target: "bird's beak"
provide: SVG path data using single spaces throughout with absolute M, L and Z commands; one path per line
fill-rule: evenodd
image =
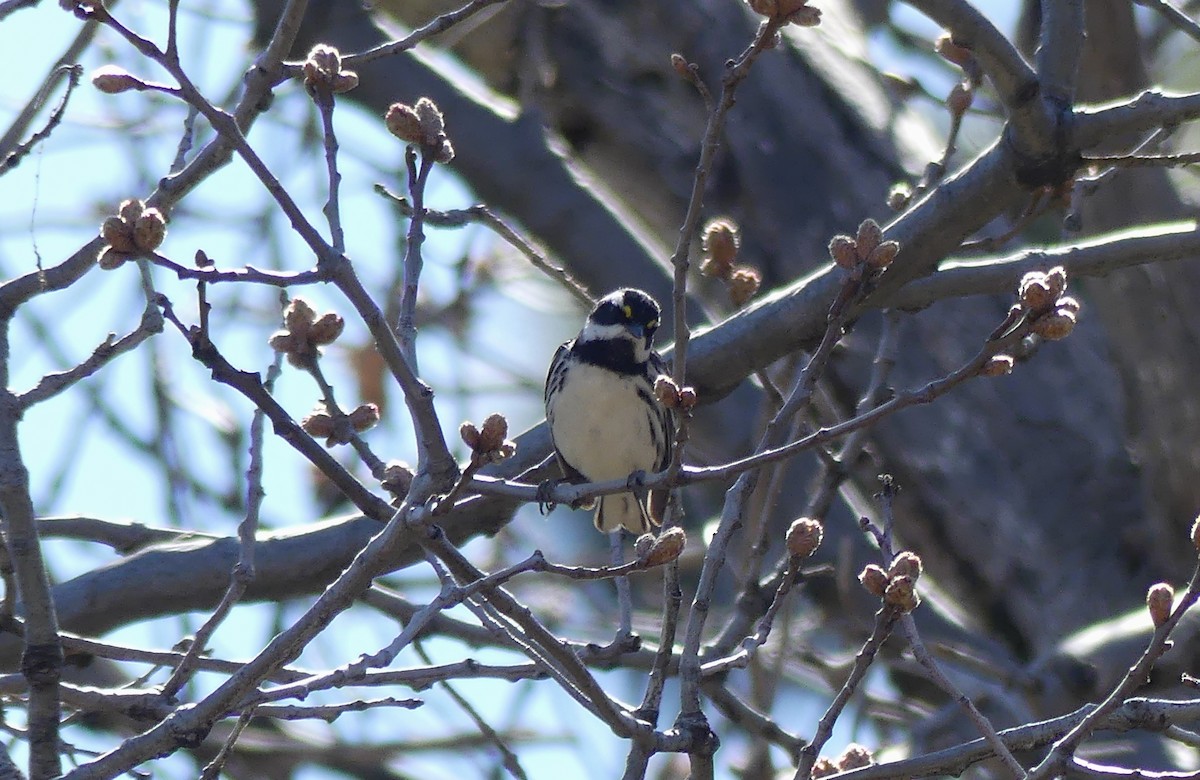
M 630 333 L 638 340 L 644 340 L 646 336 L 646 329 L 644 325 L 640 323 L 632 322 L 626 326 Z

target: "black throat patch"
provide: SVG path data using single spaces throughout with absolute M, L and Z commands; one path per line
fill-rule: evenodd
M 610 370 L 616 373 L 627 375 L 636 375 L 644 373 L 646 369 L 646 363 L 636 361 L 634 351 L 634 343 L 627 339 L 618 338 L 614 339 L 599 339 L 582 342 L 576 341 L 571 348 L 572 353 L 583 362 Z

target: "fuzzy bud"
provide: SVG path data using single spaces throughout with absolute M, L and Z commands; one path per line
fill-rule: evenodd
M 1068 311 L 1076 315 L 1081 311 L 1081 303 L 1074 297 L 1065 295 L 1059 298 L 1055 306 L 1056 310 Z
M 711 257 L 706 257 L 700 262 L 699 271 L 702 276 L 713 278 L 726 278 L 732 270 L 731 266 L 722 264 L 718 262 Z
M 444 133 L 445 128 L 443 115 L 437 105 L 427 97 L 422 97 L 417 102 L 414 108 L 425 138 L 431 140 Z
M 315 438 L 325 438 L 332 439 L 335 431 L 335 423 L 333 418 L 327 411 L 323 405 L 303 418 L 300 424 L 304 431 Z M 333 444 L 332 440 L 328 443 Z
M 305 83 L 310 86 L 318 82 L 326 81 L 340 69 L 340 53 L 334 48 L 326 44 L 318 43 L 310 51 L 302 67 Z
M 1054 311 L 1039 318 L 1033 325 L 1033 331 L 1043 338 L 1051 341 L 1063 339 L 1071 333 L 1077 322 L 1077 315 L 1069 309 L 1055 309 Z
M 97 258 L 97 262 L 100 268 L 104 270 L 113 270 L 121 266 L 129 259 L 129 255 L 118 251 L 112 247 L 109 246 L 102 249 Z
M 748 266 L 742 266 L 733 270 L 727 282 L 727 288 L 730 299 L 734 306 L 739 308 L 746 304 L 757 292 L 761 285 L 761 276 L 757 270 Z
M 813 780 L 838 774 L 840 770 L 832 760 L 826 757 L 819 757 L 814 764 L 812 769 L 810 775 Z
M 1173 605 L 1174 595 L 1172 587 L 1165 583 L 1157 583 L 1149 588 L 1146 599 L 1147 608 L 1153 624 L 1156 628 L 1162 626 L 1170 617 Z
M 303 339 L 299 339 L 289 332 L 285 330 L 280 330 L 273 333 L 268 340 L 269 346 L 276 351 L 290 354 L 304 349 L 305 343 Z
M 881 242 L 870 254 L 865 261 L 870 268 L 877 269 L 883 269 L 890 265 L 897 255 L 900 249 L 899 243 L 895 241 L 890 240 Z
M 117 216 L 109 216 L 103 221 L 100 232 L 103 238 L 112 249 L 119 253 L 130 254 L 136 252 L 132 228 L 126 221 Z
M 299 296 L 290 301 L 284 311 L 284 329 L 276 332 L 269 339 L 270 346 L 277 351 L 284 352 L 290 364 L 299 368 L 309 368 L 320 355 L 318 344 L 329 343 L 324 341 L 319 342 L 314 338 L 313 329 L 317 319 L 316 313 L 308 302 Z M 335 324 L 327 318 L 334 315 L 323 315 L 324 323 L 317 334 L 323 337 L 329 337 L 336 328 Z
M 285 327 L 291 332 L 306 336 L 316 317 L 315 309 L 302 297 L 296 297 L 290 300 L 284 312 L 284 319 Z
M 139 252 L 152 252 L 160 246 L 166 234 L 166 226 L 165 219 L 159 209 L 151 208 L 143 211 L 133 223 L 133 240 Z
M 648 555 L 656 540 L 655 534 L 646 533 L 641 535 L 635 540 L 634 547 L 635 560 L 642 560 Z
M 807 5 L 808 0 L 745 0 L 754 12 L 769 19 L 781 20 L 803 26 L 816 26 L 820 20 L 820 10 Z
M 881 567 L 875 564 L 869 564 L 863 569 L 858 578 L 865 590 L 875 596 L 879 597 L 883 597 L 886 591 L 888 584 L 888 575 Z
M 445 134 L 444 117 L 435 103 L 427 97 L 421 97 L 413 107 L 400 103 L 391 104 L 385 116 L 385 123 L 389 131 L 402 140 L 420 147 L 423 154 L 430 156 L 437 162 L 446 163 L 452 160 L 454 156 L 453 146 Z
M 902 551 L 896 555 L 889 567 L 887 573 L 890 580 L 899 577 L 908 577 L 915 583 L 919 578 L 922 572 L 922 563 L 920 557 L 909 551 Z
M 643 564 L 647 567 L 653 567 L 662 565 L 677 559 L 683 551 L 686 545 L 686 534 L 681 527 L 675 526 L 660 533 L 642 560 Z
M 145 205 L 143 201 L 136 199 L 127 199 L 120 204 L 118 211 L 119 217 L 131 225 L 139 218 L 145 209 Z
M 679 408 L 685 411 L 689 411 L 693 409 L 698 401 L 698 397 L 695 389 L 690 386 L 685 386 L 679 390 Z
M 130 90 L 142 89 L 145 85 L 140 80 L 118 66 L 110 64 L 102 66 L 93 73 L 91 80 L 94 87 L 107 94 L 118 94 Z
M 412 468 L 406 463 L 399 461 L 390 461 L 384 468 L 381 486 L 396 498 L 401 498 L 405 496 L 411 486 L 414 475 Z
M 348 420 L 351 426 L 356 432 L 361 433 L 375 426 L 380 421 L 380 411 L 378 406 L 373 403 L 366 403 L 359 406 L 348 415 Z
M 679 405 L 680 388 L 671 377 L 661 373 L 655 380 L 654 389 L 655 398 L 667 408 L 677 408 Z
M 872 253 L 883 241 L 883 231 L 876 221 L 868 217 L 859 226 L 856 238 L 856 253 L 859 261 L 866 261 Z
M 884 593 L 884 603 L 895 608 L 904 613 L 912 612 L 920 603 L 920 598 L 916 592 L 914 580 L 907 576 L 900 576 L 890 579 Z
M 1045 272 L 1045 278 L 1053 294 L 1056 298 L 1060 296 L 1065 292 L 1067 280 L 1066 269 L 1062 266 L 1056 266 Z
M 356 72 L 342 70 L 333 79 L 331 85 L 331 91 L 338 94 L 350 91 L 358 86 L 360 80 Z
M 345 324 L 344 318 L 333 312 L 328 312 L 315 319 L 308 328 L 309 339 L 313 345 L 327 345 L 332 343 L 342 334 Z
M 670 62 L 672 67 L 679 76 L 686 79 L 691 79 L 691 72 L 689 64 L 684 56 L 678 53 L 672 53 L 670 57 Z
M 839 772 L 845 772 L 869 766 L 874 763 L 872 752 L 866 747 L 856 743 L 850 743 L 846 747 L 836 763 Z
M 897 212 L 901 211 L 907 207 L 911 201 L 913 193 L 911 187 L 902 181 L 893 185 L 888 194 L 886 202 L 889 208 Z
M 857 244 L 854 238 L 846 235 L 836 235 L 831 239 L 828 247 L 831 258 L 838 266 L 848 270 L 854 268 L 858 262 Z
M 801 517 L 794 521 L 789 528 L 786 537 L 786 544 L 789 554 L 794 557 L 803 558 L 809 557 L 820 545 L 823 539 L 823 526 L 820 520 L 807 517 Z
M 736 225 L 733 221 L 727 218 L 716 218 L 709 221 L 703 229 L 701 242 L 703 251 L 718 264 L 724 266 L 729 266 L 736 260 L 740 247 L 740 234 Z
M 478 450 L 489 453 L 500 451 L 504 446 L 508 431 L 507 419 L 501 414 L 493 413 L 485 419 L 480 430 Z
M 462 440 L 472 451 L 478 450 L 480 441 L 480 432 L 476 426 L 470 422 L 465 422 L 460 425 L 459 433 Z
M 1054 303 L 1058 296 L 1052 289 L 1046 273 L 1036 271 L 1025 273 L 1018 286 L 1018 297 L 1021 303 L 1030 312 L 1040 312 L 1048 310 Z
M 388 131 L 404 142 L 420 145 L 423 141 L 423 135 L 420 118 L 412 107 L 401 103 L 394 103 L 389 108 L 385 116 L 385 123 Z
M 308 89 L 320 88 L 335 93 L 346 92 L 358 85 L 358 77 L 356 73 L 342 69 L 340 52 L 335 48 L 326 44 L 319 43 L 313 47 L 303 65 L 304 83 Z
M 311 71 L 327 74 L 337 73 L 341 66 L 340 52 L 335 48 L 327 44 L 317 43 L 310 51 L 304 64 L 304 68 L 306 75 Z
M 1015 364 L 1014 358 L 1006 354 L 999 354 L 992 357 L 979 369 L 979 376 L 990 377 L 1004 376 L 1011 373 Z
M 451 142 L 444 137 L 435 147 L 433 151 L 433 157 L 435 161 L 442 164 L 446 164 L 453 160 L 455 153 Z
M 966 112 L 971 106 L 973 102 L 974 90 L 970 85 L 963 82 L 960 82 L 955 84 L 947 98 L 946 103 L 949 110 L 953 116 L 960 116 Z
M 821 9 L 814 7 L 805 5 L 793 11 L 787 18 L 787 22 L 803 27 L 814 27 L 820 25 L 821 15 Z

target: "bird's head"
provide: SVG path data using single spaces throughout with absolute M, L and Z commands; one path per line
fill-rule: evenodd
M 655 332 L 660 323 L 660 307 L 650 295 L 638 289 L 624 288 L 613 292 L 600 299 L 590 314 L 577 340 L 581 343 L 622 340 L 632 342 L 635 362 L 644 363 L 649 357 Z

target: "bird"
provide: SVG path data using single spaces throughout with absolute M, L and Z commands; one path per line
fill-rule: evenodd
M 660 323 L 660 307 L 653 297 L 640 289 L 622 288 L 603 297 L 594 305 L 577 337 L 557 348 L 547 375 L 544 397 L 547 417 L 556 457 L 565 479 L 574 483 L 614 480 L 664 470 L 670 462 L 675 429 L 673 412 L 655 395 L 656 379 L 667 372 L 663 358 L 653 350 L 653 337 Z M 638 536 L 661 524 L 668 496 L 667 490 L 655 490 L 644 500 L 630 492 L 601 496 L 596 503 L 593 521 L 598 530 L 608 534 L 623 528 Z

